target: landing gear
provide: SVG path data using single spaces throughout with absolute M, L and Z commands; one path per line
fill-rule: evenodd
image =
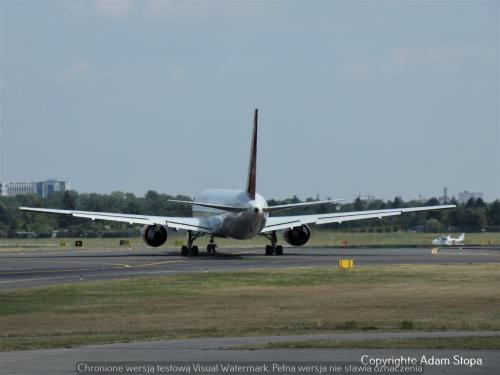
M 265 249 L 265 252 L 266 256 L 271 255 L 273 254 L 273 250 L 271 245 L 267 245 Z
M 283 255 L 283 246 L 279 245 L 277 245 L 275 251 L 276 255 Z
M 181 251 L 181 255 L 183 256 L 187 256 L 189 255 L 189 251 L 188 247 L 184 245 L 183 247 L 182 245 Z
M 216 249 L 217 245 L 214 242 L 214 237 L 212 236 L 211 235 L 210 242 L 207 246 L 207 253 L 210 254 L 214 254 L 216 253 Z
M 271 241 L 271 245 L 267 245 L 265 249 L 265 255 L 267 256 L 275 254 L 279 256 L 284 254 L 283 253 L 283 246 L 279 245 L 277 245 L 277 240 L 276 231 L 272 231 L 271 234 L 263 233 L 262 235 Z
M 182 246 L 181 251 L 181 255 L 184 256 L 198 256 L 199 252 L 198 247 L 193 245 L 194 241 L 205 234 L 205 233 L 201 232 L 197 232 L 193 234 L 193 231 L 188 231 L 187 247 L 186 245 Z
M 195 240 L 206 235 L 206 233 L 198 232 L 188 231 L 187 241 L 187 245 L 182 246 L 181 251 L 181 256 L 199 256 L 199 251 L 198 246 L 193 245 Z M 207 246 L 207 254 L 215 254 L 217 245 L 214 242 L 214 237 L 211 235 L 210 242 Z

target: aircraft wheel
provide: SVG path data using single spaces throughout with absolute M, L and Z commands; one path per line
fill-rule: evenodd
M 191 251 L 191 255 L 196 256 L 198 256 L 199 251 L 198 250 L 198 246 L 192 246 Z
M 276 248 L 276 255 L 281 256 L 279 255 L 283 255 L 283 246 L 279 245 L 277 245 Z
M 273 250 L 271 246 L 269 245 L 267 245 L 265 249 L 266 250 L 265 254 L 266 252 L 266 256 L 271 255 L 273 254 Z
M 186 246 L 182 246 L 181 251 L 181 255 L 184 256 L 188 256 L 189 254 L 188 247 Z

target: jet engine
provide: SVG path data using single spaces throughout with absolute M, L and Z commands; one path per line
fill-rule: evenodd
M 142 237 L 145 243 L 153 247 L 157 247 L 163 245 L 166 241 L 168 236 L 166 228 L 164 226 L 148 225 L 144 225 L 144 226 L 141 232 Z
M 310 228 L 306 225 L 303 225 L 284 231 L 284 238 L 287 243 L 294 246 L 301 246 L 305 244 L 309 240 L 310 236 Z

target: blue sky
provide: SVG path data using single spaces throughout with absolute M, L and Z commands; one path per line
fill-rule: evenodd
M 390 199 L 399 194 L 405 199 L 440 195 L 445 185 L 453 195 L 463 190 L 482 191 L 488 200 L 500 197 L 499 40 L 499 3 L 495 1 L 367 1 L 363 2 L 303 1 L 216 1 L 0 1 L 1 23 L 1 118 L 0 181 L 29 181 L 53 177 L 69 180 L 75 190 L 90 192 L 130 191 L 141 195 L 151 188 L 164 193 L 193 195 L 212 187 L 242 188 L 246 180 L 253 108 L 260 108 L 258 191 L 266 197 L 315 196 L 352 199 L 359 193 Z

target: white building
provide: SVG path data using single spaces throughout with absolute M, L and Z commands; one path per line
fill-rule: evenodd
M 5 184 L 1 183 L 0 184 L 0 196 L 7 196 L 7 190 Z
M 12 197 L 18 195 L 25 194 L 36 193 L 36 183 L 34 182 L 27 183 L 25 182 L 17 182 L 15 183 L 10 183 L 6 185 L 7 193 L 7 195 Z
M 2 190 L 2 194 L 13 197 L 14 196 L 22 194 L 38 194 L 41 198 L 46 198 L 52 193 L 58 191 L 64 191 L 69 189 L 69 183 L 66 181 L 60 181 L 54 179 L 43 181 L 25 183 L 27 182 L 19 182 L 11 183 L 3 185 Z

